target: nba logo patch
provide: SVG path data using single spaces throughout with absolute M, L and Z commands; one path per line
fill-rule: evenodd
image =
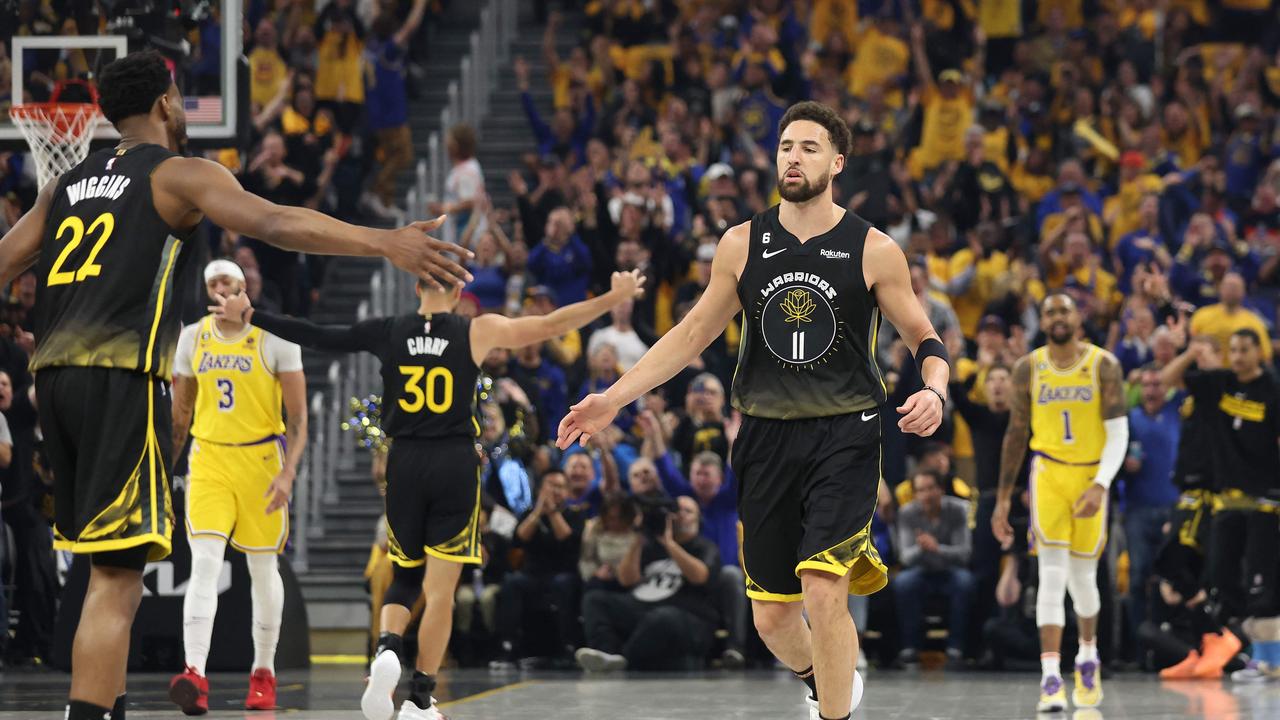
M 203 341 L 207 341 L 210 339 L 211 335 L 208 331 L 206 331 L 201 334 L 201 340 Z
M 245 339 L 245 345 L 248 347 L 254 347 L 255 338 L 251 336 Z
M 113 166 L 117 158 L 113 157 L 108 160 L 105 167 L 107 171 L 113 171 Z
M 431 331 L 431 323 L 429 320 L 424 322 L 424 334 L 430 335 Z

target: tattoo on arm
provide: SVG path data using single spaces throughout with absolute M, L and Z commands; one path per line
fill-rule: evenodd
M 1102 406 L 1103 418 L 1107 420 L 1120 417 L 1124 417 L 1127 413 L 1127 406 L 1124 389 L 1123 372 L 1121 367 L 1115 357 L 1108 354 L 1103 357 L 1099 366 L 1099 379 L 1102 398 Z
M 1025 356 L 1016 363 L 1013 371 L 1010 420 L 1004 437 L 999 482 L 1000 498 L 1005 499 L 1011 493 L 1024 459 L 1030 435 L 1030 391 L 1031 363 L 1030 356 Z

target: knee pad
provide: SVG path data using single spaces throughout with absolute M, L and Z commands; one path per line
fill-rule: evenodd
M 1069 560 L 1067 581 L 1074 608 L 1077 616 L 1083 618 L 1090 618 L 1098 615 L 1101 609 L 1101 600 L 1097 585 L 1097 572 L 1098 560 L 1094 558 L 1086 558 L 1071 556 Z
M 384 597 L 384 605 L 394 604 L 412 609 L 420 594 L 425 571 L 425 566 L 406 568 L 393 564 L 393 575 L 392 582 Z
M 218 582 L 222 569 L 226 544 L 220 539 L 201 537 L 194 537 L 190 539 L 191 564 L 190 584 L 199 591 L 207 591 L 216 595 Z
M 267 553 L 246 553 L 245 556 L 249 573 L 253 581 L 258 582 L 269 578 L 273 575 L 278 573 L 278 555 Z
M 1065 611 L 1064 602 L 1067 585 L 1069 554 L 1066 548 L 1042 548 L 1039 552 L 1038 576 L 1039 582 L 1036 611 L 1037 626 L 1065 626 Z

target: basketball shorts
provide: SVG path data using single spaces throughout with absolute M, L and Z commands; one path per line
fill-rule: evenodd
M 1067 547 L 1073 555 L 1091 558 L 1100 557 L 1106 538 L 1108 500 L 1104 500 L 1102 507 L 1092 518 L 1074 518 L 1074 506 L 1081 496 L 1093 483 L 1099 465 L 1070 465 L 1057 462 L 1037 453 L 1033 455 L 1030 474 L 1032 529 L 1037 546 Z
M 168 478 L 171 461 L 171 399 L 165 381 L 134 371 L 91 367 L 44 368 L 36 374 L 35 384 L 46 459 L 54 477 L 55 548 L 76 553 L 105 553 L 146 546 L 148 561 L 160 560 L 170 553 L 173 517 Z
M 800 574 L 804 570 L 816 570 L 840 576 L 849 575 L 850 593 L 864 595 L 876 592 L 887 584 L 886 568 L 874 546 L 870 530 L 881 479 L 881 422 L 878 412 L 874 411 L 818 418 L 785 420 L 745 417 L 732 451 L 731 464 L 739 482 L 739 506 L 742 563 L 749 597 L 759 600 L 790 602 L 802 600 Z
M 396 438 L 389 452 L 387 468 L 386 515 L 389 554 L 392 561 L 402 567 L 423 566 L 427 555 L 452 562 L 471 564 L 481 564 L 479 459 L 471 438 L 451 438 L 436 440 Z
M 186 523 L 189 536 L 219 536 L 245 553 L 279 553 L 283 551 L 289 531 L 288 507 L 267 514 L 267 507 L 271 500 L 267 492 L 273 480 L 284 466 L 284 439 L 277 438 L 251 445 L 228 445 L 193 439 L 188 464 Z

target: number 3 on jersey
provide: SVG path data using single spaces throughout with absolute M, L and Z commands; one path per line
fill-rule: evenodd
M 416 413 L 422 410 L 424 406 L 432 412 L 439 414 L 447 411 L 452 407 L 453 393 L 453 375 L 446 367 L 434 367 L 429 370 L 419 366 L 399 366 L 399 370 L 405 377 L 405 396 L 399 399 L 399 407 L 406 412 Z
M 55 237 L 60 240 L 70 230 L 70 239 L 51 267 L 47 282 L 49 287 L 83 281 L 89 277 L 97 277 L 101 271 L 101 266 L 96 263 L 96 258 L 114 231 L 114 216 L 110 213 L 102 213 L 86 229 L 83 220 L 76 216 L 67 216 L 58 229 Z M 76 271 L 62 270 L 62 266 L 81 243 L 85 236 L 92 234 L 101 227 L 101 233 L 83 264 Z

